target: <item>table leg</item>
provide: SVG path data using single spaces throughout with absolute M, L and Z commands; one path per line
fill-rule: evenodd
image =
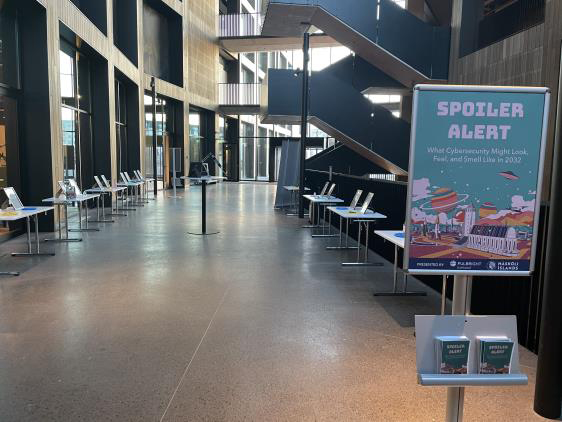
M 63 205 L 57 204 L 59 211 L 58 215 L 59 217 L 59 238 L 49 239 L 45 239 L 45 241 L 54 242 L 65 242 L 63 243 L 72 242 L 78 242 L 82 241 L 82 238 L 69 238 L 69 232 L 70 230 L 68 226 L 68 204 L 64 203 Z M 61 232 L 60 223 L 61 225 L 60 216 L 60 207 L 64 206 L 65 233 L 65 238 L 61 238 Z
M 378 292 L 374 293 L 374 296 L 427 296 L 427 293 L 422 291 L 407 291 L 408 283 L 408 274 L 405 272 L 403 272 L 403 282 L 404 284 L 403 291 L 399 292 L 398 291 L 397 283 L 398 279 L 398 245 L 395 244 L 394 274 L 394 286 L 392 292 Z
M 323 215 L 322 221 L 322 225 L 320 225 L 316 227 L 321 227 L 322 231 L 321 230 L 321 234 L 312 234 L 313 239 L 314 238 L 322 238 L 337 237 L 337 234 L 331 234 L 331 228 L 328 233 L 327 235 L 326 232 L 326 215 L 327 207 L 331 204 L 319 204 L 319 208 L 320 206 L 324 206 L 322 215 Z M 320 211 L 318 214 L 318 218 L 320 218 Z M 331 216 L 331 211 L 330 214 Z
M 309 211 L 308 215 L 309 219 L 309 224 L 307 225 L 303 225 L 302 228 L 308 228 L 313 229 L 317 227 L 315 224 L 315 204 L 313 201 L 309 201 Z
M 202 223 L 202 232 L 200 233 L 189 233 L 188 231 L 188 234 L 205 236 L 208 235 L 214 235 L 219 233 L 218 231 L 216 232 L 207 233 L 206 216 L 206 189 L 207 183 L 204 179 L 201 182 L 202 191 L 201 189 L 201 195 L 202 205 L 201 209 L 202 215 L 201 213 Z
M 69 231 L 74 232 L 83 232 L 100 231 L 100 229 L 98 228 L 89 228 L 88 223 L 89 225 L 88 216 L 88 202 L 87 200 L 85 201 L 78 202 L 79 210 L 79 228 L 77 229 L 69 229 Z M 82 213 L 81 211 L 83 202 L 86 204 L 85 211 L 85 223 L 83 228 L 82 226 Z
M 358 220 L 358 238 L 357 243 L 358 245 L 357 258 L 356 262 L 342 263 L 342 266 L 381 266 L 385 265 L 381 262 L 368 262 L 368 255 L 369 243 L 368 245 L 369 237 L 369 231 L 370 221 L 364 221 Z M 361 251 L 362 243 L 361 245 L 362 230 L 362 226 L 364 222 L 366 226 L 366 236 L 365 234 L 366 242 L 365 247 L 364 258 L 361 262 Z
M 135 210 L 137 209 L 130 205 L 136 205 L 133 203 L 131 204 L 129 201 L 129 187 L 128 187 L 123 191 L 122 198 L 122 206 L 121 210 L 124 211 L 137 211 Z M 126 206 L 124 205 L 127 204 Z
M 97 220 L 94 220 L 90 222 L 99 223 L 113 223 L 114 221 L 113 219 L 109 220 L 105 218 L 105 192 L 102 192 L 96 199 L 97 216 Z M 102 209 L 100 214 L 100 212 L 100 198 L 101 196 Z
M 55 253 L 40 253 L 39 239 L 38 218 L 37 214 L 34 215 L 35 232 L 36 252 L 33 252 L 32 248 L 31 235 L 30 218 L 26 216 L 27 238 L 27 252 L 23 253 L 12 253 L 11 255 L 15 257 L 32 256 L 54 256 Z

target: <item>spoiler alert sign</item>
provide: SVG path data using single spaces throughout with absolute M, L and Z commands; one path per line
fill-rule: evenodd
M 406 230 L 406 260 L 410 273 L 456 273 L 471 274 L 491 273 L 506 274 L 529 274 L 533 268 L 542 176 L 541 159 L 544 153 L 545 115 L 548 110 L 549 95 L 545 88 L 527 89 L 471 86 L 467 87 L 421 86 L 415 88 L 410 162 Z

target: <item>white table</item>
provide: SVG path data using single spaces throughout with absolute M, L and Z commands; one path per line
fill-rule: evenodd
M 119 211 L 119 200 L 118 196 L 119 192 L 123 192 L 128 188 L 124 187 L 104 187 L 102 188 L 96 187 L 85 190 L 85 194 L 94 194 L 99 193 L 101 197 L 102 201 L 102 218 L 100 221 L 99 211 L 98 214 L 98 222 L 114 222 L 114 220 L 106 220 L 105 205 L 105 195 L 111 195 L 111 199 L 115 193 L 115 203 L 116 205 L 115 212 L 113 212 L 113 208 L 111 213 L 107 214 L 109 216 L 125 216 L 128 214 Z
M 193 181 L 200 183 L 202 188 L 201 196 L 202 204 L 202 229 L 201 233 L 190 232 L 189 234 L 204 236 L 218 234 L 218 231 L 209 233 L 207 232 L 206 219 L 206 187 L 209 182 L 215 183 L 221 180 L 225 180 L 225 177 L 217 176 L 209 176 L 195 177 L 182 176 L 180 179 Z
M 128 182 L 118 182 L 117 187 L 125 188 L 126 197 L 127 202 L 129 198 L 129 189 L 132 189 L 133 194 L 132 205 L 130 208 L 128 204 L 126 208 L 123 203 L 122 210 L 125 211 L 133 211 L 137 209 L 133 207 L 144 206 L 143 204 L 139 202 L 138 198 L 141 185 L 144 183 L 139 181 L 134 181 Z
M 310 201 L 310 219 L 311 225 L 302 227 L 313 229 L 312 237 L 335 237 L 331 233 L 331 228 L 328 224 L 329 232 L 328 234 L 325 233 L 326 221 L 326 210 L 328 206 L 340 204 L 344 203 L 344 200 L 333 196 L 323 195 L 303 195 L 304 198 Z M 320 225 L 320 208 L 324 206 L 323 212 L 322 225 Z M 314 234 L 314 228 L 322 228 L 322 234 Z M 318 216 L 316 216 L 316 207 L 318 211 Z M 318 219 L 318 224 L 314 221 Z
M 341 207 L 329 206 L 328 211 L 340 216 L 340 243 L 341 241 L 341 236 L 342 220 L 345 219 L 347 226 L 349 221 L 358 223 L 357 255 L 357 259 L 356 262 L 346 262 L 342 263 L 342 266 L 382 266 L 384 263 L 377 262 L 373 263 L 368 261 L 369 239 L 370 224 L 380 219 L 387 219 L 385 215 L 369 210 L 367 210 L 364 214 L 359 211 L 351 210 L 347 207 Z M 362 228 L 364 224 L 365 226 L 366 235 L 365 252 L 362 260 L 361 258 L 361 246 Z
M 400 293 L 398 290 L 398 249 L 404 249 L 405 241 L 404 231 L 400 230 L 375 230 L 374 233 L 393 244 L 395 248 L 394 263 L 394 286 L 392 292 L 380 292 L 373 294 L 376 296 L 426 296 L 428 293 L 421 291 L 408 291 L 407 288 L 408 276 L 406 272 L 403 273 L 403 289 Z
M 79 232 L 88 231 L 99 231 L 99 228 L 88 228 L 88 210 L 86 209 L 85 229 L 82 226 L 82 204 L 92 199 L 99 198 L 101 194 L 94 193 L 92 194 L 85 194 L 77 195 L 72 198 L 66 198 L 64 195 L 57 198 L 53 197 L 43 199 L 43 202 L 50 203 L 57 207 L 59 226 L 59 238 L 55 239 L 46 239 L 46 241 L 67 242 L 77 242 L 82 241 L 82 238 L 69 238 L 69 231 L 75 231 Z M 79 229 L 69 229 L 68 224 L 68 206 L 75 203 L 78 205 L 79 219 Z M 60 223 L 60 208 L 64 206 L 65 214 L 65 231 L 66 237 L 62 238 Z
M 298 186 L 291 185 L 287 186 L 282 187 L 290 193 L 291 201 L 291 203 L 293 207 L 293 213 L 289 212 L 285 215 L 292 216 L 298 216 L 298 192 L 300 191 L 300 187 Z M 311 190 L 307 187 L 304 188 L 305 192 Z
M 24 253 L 12 253 L 11 255 L 16 257 L 23 256 L 54 256 L 56 253 L 41 253 L 40 250 L 39 231 L 38 224 L 38 215 L 55 209 L 52 207 L 38 206 L 40 207 L 25 207 L 21 210 L 4 212 L 0 212 L 0 221 L 16 221 L 25 218 L 26 220 L 27 236 L 27 241 L 28 251 Z M 34 218 L 35 230 L 36 252 L 32 250 L 30 218 Z M 7 275 L 18 276 L 20 272 L 0 272 L 0 275 Z

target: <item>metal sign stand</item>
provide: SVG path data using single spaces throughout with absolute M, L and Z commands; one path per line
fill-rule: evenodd
M 452 315 L 468 315 L 470 312 L 471 297 L 472 289 L 472 276 L 466 276 L 456 275 L 454 278 L 454 284 L 452 310 Z M 447 387 L 446 422 L 462 422 L 463 418 L 464 400 L 465 387 Z

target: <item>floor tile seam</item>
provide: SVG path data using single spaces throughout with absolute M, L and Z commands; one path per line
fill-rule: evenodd
M 203 334 L 201 339 L 193 353 L 181 376 L 177 385 L 173 392 L 171 397 L 159 421 L 162 422 L 167 414 L 175 397 L 188 373 L 191 366 L 210 328 L 213 323 L 218 312 L 222 306 L 230 290 L 229 286 L 225 291 L 222 298 L 217 307 L 211 318 L 207 327 Z

